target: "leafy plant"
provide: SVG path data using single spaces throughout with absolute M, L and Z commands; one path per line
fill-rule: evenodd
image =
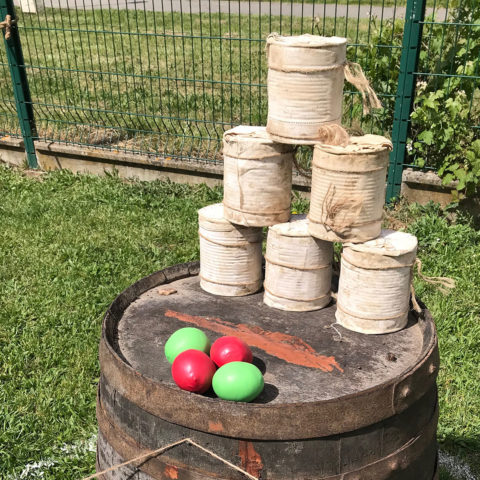
M 461 194 L 472 195 L 480 184 L 480 129 L 472 128 L 480 123 L 480 92 L 476 79 L 480 70 L 480 12 L 475 7 L 476 0 L 454 0 L 449 3 L 450 11 L 448 22 L 435 21 L 431 15 L 424 26 L 418 71 L 426 73 L 418 75 L 411 122 L 410 137 L 407 143 L 408 161 L 422 168 L 429 167 L 436 170 L 445 185 L 454 181 L 455 189 Z M 389 136 L 393 126 L 393 116 L 396 99 L 404 24 L 401 20 L 385 22 L 378 29 L 373 19 L 372 36 L 367 47 L 349 47 L 356 52 L 349 51 L 349 57 L 360 63 L 381 100 L 384 108 L 362 118 L 360 99 L 356 96 L 346 97 L 344 123 L 360 130 Z
M 344 108 L 345 112 L 343 122 L 354 130 L 359 129 L 358 135 L 363 131 L 389 136 L 391 132 L 393 123 L 393 115 L 395 104 L 395 97 L 397 90 L 404 22 L 400 20 L 383 20 L 379 25 L 376 18 L 371 19 L 372 36 L 367 46 L 350 46 L 348 52 L 348 58 L 360 64 L 375 91 L 382 102 L 383 108 L 371 111 L 368 115 L 363 116 L 361 99 L 360 95 L 353 95 L 345 97 Z
M 468 195 L 473 194 L 480 184 L 480 138 L 474 126 L 480 124 L 480 90 L 475 79 L 480 67 L 480 28 L 472 28 L 472 24 L 480 24 L 480 14 L 471 1 L 462 1 L 450 14 L 451 25 L 443 23 L 435 24 L 428 24 L 428 31 L 424 31 L 422 48 L 419 61 L 419 71 L 430 72 L 436 75 L 423 75 L 419 77 L 413 111 L 411 115 L 412 122 L 407 151 L 413 162 L 420 167 L 430 166 L 436 169 L 445 186 L 454 180 L 456 190 Z

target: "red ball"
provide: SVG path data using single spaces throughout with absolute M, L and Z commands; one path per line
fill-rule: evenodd
M 251 351 L 247 344 L 242 340 L 234 336 L 225 336 L 216 340 L 211 347 L 210 356 L 213 361 L 219 367 L 228 363 L 238 361 L 251 363 L 253 359 L 253 356 Z
M 216 369 L 215 365 L 208 355 L 199 350 L 189 349 L 179 354 L 175 359 L 172 365 L 172 375 L 175 382 L 181 389 L 197 393 L 204 393 L 209 389 L 212 383 L 212 379 Z

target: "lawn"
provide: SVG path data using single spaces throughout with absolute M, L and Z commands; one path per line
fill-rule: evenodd
M 78 479 L 94 471 L 95 461 L 95 399 L 99 370 L 97 352 L 102 314 L 119 292 L 136 280 L 158 269 L 198 258 L 196 211 L 199 207 L 221 200 L 221 190 L 157 182 L 150 183 L 124 182 L 114 176 L 104 178 L 56 172 L 33 178 L 0 166 L 0 459 L 0 479 Z M 424 274 L 452 276 L 457 282 L 457 289 L 446 297 L 420 279 L 415 281 L 415 289 L 436 318 L 440 342 L 442 366 L 439 379 L 441 410 L 439 437 L 443 451 L 467 461 L 473 472 L 480 473 L 480 235 L 465 219 L 449 220 L 446 213 L 435 207 L 402 206 L 388 213 L 389 224 L 405 227 L 420 238 L 419 256 L 424 262 Z M 294 207 L 298 212 L 307 208 L 306 201 L 296 201 Z M 451 476 L 443 470 L 442 480 L 461 480 L 462 476 Z

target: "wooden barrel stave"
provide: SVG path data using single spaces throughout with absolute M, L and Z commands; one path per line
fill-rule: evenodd
M 255 459 L 248 459 L 244 462 L 229 460 L 253 474 L 260 474 L 259 478 L 266 480 L 280 479 L 299 480 L 313 479 L 324 480 L 408 480 L 414 478 L 418 480 L 429 480 L 433 477 L 436 463 L 436 444 L 435 440 L 436 418 L 434 417 L 424 432 L 405 447 L 389 456 L 359 469 L 335 475 L 327 475 L 311 470 L 312 462 L 308 461 L 309 473 L 298 464 L 299 460 L 295 458 L 295 464 L 286 462 L 284 456 L 277 468 L 283 472 L 282 476 L 272 475 L 259 466 Z M 160 480 L 166 478 L 175 478 L 179 480 L 239 480 L 245 478 L 242 474 L 236 472 L 217 460 L 215 471 L 205 471 L 205 465 L 211 462 L 211 457 L 189 445 L 183 445 L 175 448 L 178 455 L 184 458 L 183 463 L 168 454 L 137 463 L 138 468 L 127 466 L 103 475 L 106 479 L 129 478 L 137 478 L 143 480 Z M 148 451 L 144 446 L 140 445 L 119 429 L 102 426 L 105 431 L 99 432 L 98 447 L 98 469 L 102 470 Z M 307 449 L 309 460 L 316 458 L 316 449 Z M 253 452 L 252 447 L 247 445 L 244 450 Z M 274 449 L 272 454 L 278 455 L 282 453 Z M 175 477 L 169 477 L 167 472 L 174 473 Z M 330 462 L 339 458 L 332 455 Z M 296 447 L 292 446 L 292 452 Z M 325 462 L 329 462 L 328 457 Z
M 435 430 L 437 419 L 436 388 L 430 391 L 415 404 L 401 414 L 360 430 L 326 438 L 288 441 L 258 441 L 224 437 L 194 430 L 167 422 L 146 412 L 111 388 L 103 377 L 100 382 L 98 402 L 98 418 L 104 441 L 109 444 L 115 443 L 124 456 L 135 456 L 146 450 L 153 450 L 184 438 L 190 438 L 240 467 L 247 461 L 241 458 L 242 451 L 252 450 L 261 461 L 262 478 L 271 479 L 314 478 L 322 479 L 333 478 L 337 475 L 377 468 L 375 479 L 391 478 L 390 466 L 397 464 L 405 480 L 409 472 L 415 465 L 414 461 L 417 456 L 427 465 L 433 465 L 436 453 Z M 231 473 L 227 467 L 214 458 L 199 453 L 190 469 L 209 473 L 210 478 L 228 478 Z M 169 451 L 159 458 L 161 463 L 165 462 L 179 469 L 185 469 L 192 459 L 191 446 L 183 445 Z M 123 444 L 136 445 L 137 450 L 122 450 Z M 427 476 L 418 478 L 430 480 L 433 476 L 427 471 Z M 378 452 L 382 452 L 383 458 L 378 460 Z
M 173 391 L 144 376 L 130 365 L 116 342 L 118 334 L 115 325 L 131 302 L 158 285 L 195 275 L 199 268 L 194 263 L 159 272 L 138 282 L 118 297 L 106 314 L 101 351 L 102 376 L 99 388 L 98 418 L 100 427 L 97 468 L 101 470 L 163 445 L 188 437 L 263 480 L 315 480 L 410 480 L 431 480 L 434 476 L 437 449 L 435 437 L 437 420 L 435 379 L 438 368 L 438 353 L 433 323 L 428 318 L 420 325 L 423 330 L 423 353 L 410 370 L 387 385 L 354 395 L 339 397 L 339 401 L 311 402 L 296 406 L 285 404 L 234 404 L 178 391 L 173 399 L 168 397 Z M 240 479 L 245 477 L 190 445 L 182 445 L 142 464 L 139 470 L 125 467 L 104 475 L 105 480 L 130 478 L 140 480 L 176 478 L 180 480 Z M 378 398 L 390 399 L 390 407 L 381 412 L 379 421 L 367 423 L 378 404 Z M 320 419 L 330 419 L 333 410 L 335 414 L 335 432 L 330 427 L 322 429 Z M 169 403 L 172 407 L 179 398 L 178 407 L 184 413 L 177 418 L 174 411 L 163 408 Z M 351 403 L 345 410 L 346 419 L 338 419 L 346 402 Z M 215 424 L 217 408 L 224 424 Z M 353 414 L 357 408 L 362 408 L 361 416 Z M 310 422 L 317 424 L 300 432 Z M 244 424 L 240 427 L 234 424 L 235 420 Z M 204 403 L 198 410 L 194 406 Z

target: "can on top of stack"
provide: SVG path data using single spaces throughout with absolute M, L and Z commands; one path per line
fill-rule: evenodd
M 365 135 L 351 138 L 347 146 L 338 146 L 319 144 L 315 145 L 313 157 L 310 210 L 308 215 L 309 221 L 309 233 L 313 236 L 327 241 L 350 242 L 358 243 L 374 239 L 380 235 L 385 193 L 387 170 L 392 143 L 386 137 L 375 135 Z
M 346 64 L 346 38 L 336 37 L 325 37 L 306 34 L 298 36 L 282 36 L 273 32 L 267 39 L 268 76 L 267 80 L 268 96 L 268 111 L 267 130 L 271 137 L 278 142 L 294 144 L 315 144 L 325 140 L 325 126 L 341 125 L 344 76 L 344 68 Z M 339 129 L 344 136 L 344 129 Z
M 263 279 L 262 270 L 262 228 L 246 227 L 233 224 L 224 218 L 223 204 L 214 204 L 198 210 L 199 220 L 200 254 L 200 286 L 206 291 L 217 295 L 230 296 L 242 296 L 257 292 L 261 288 Z
M 255 227 L 268 226 L 288 221 L 290 214 L 292 175 L 292 166 L 294 151 L 294 146 L 273 142 L 267 133 L 265 127 L 245 126 L 240 126 L 224 132 L 223 139 L 224 173 L 224 197 L 223 201 L 225 218 L 236 224 Z
M 275 225 L 269 228 L 265 259 L 264 303 L 271 307 L 292 311 L 308 311 L 320 309 L 330 303 L 333 251 L 333 243 L 312 238 L 308 232 L 308 221 L 305 215 L 293 215 L 290 222 Z
M 377 239 L 358 244 L 346 244 L 342 252 L 336 316 L 337 322 L 348 329 L 367 334 L 380 334 L 393 332 L 403 329 L 406 325 L 408 320 L 412 267 L 415 262 L 417 247 L 417 238 L 411 234 L 390 230 L 382 230 L 381 234 Z

